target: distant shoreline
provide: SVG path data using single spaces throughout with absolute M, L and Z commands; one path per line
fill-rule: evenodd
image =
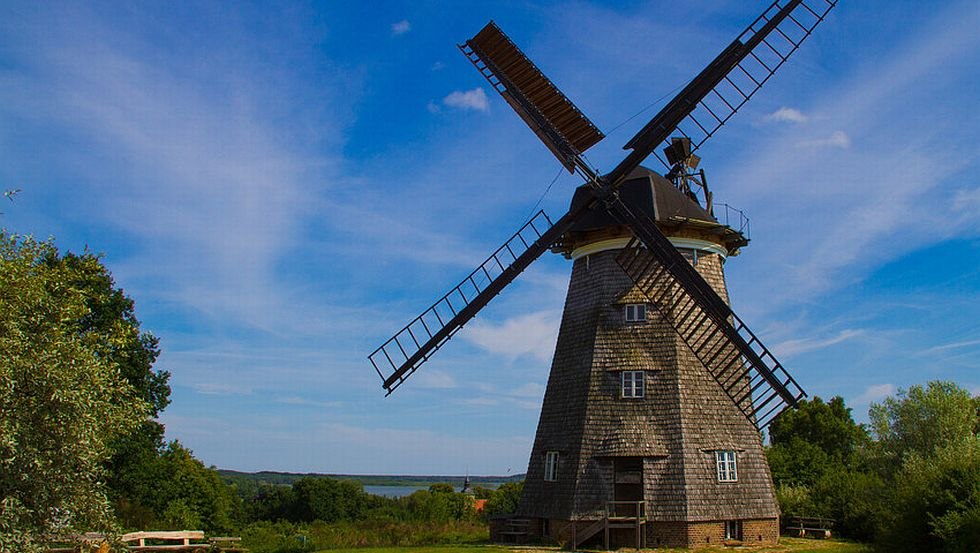
M 303 478 L 330 478 L 340 480 L 351 480 L 356 481 L 366 486 L 412 486 L 423 487 L 437 483 L 447 483 L 460 486 L 468 476 L 462 475 L 360 475 L 316 473 L 298 473 L 274 471 L 245 472 L 226 469 L 218 469 L 219 474 L 228 481 L 235 482 L 247 481 L 257 484 L 290 485 L 296 480 Z M 505 476 L 469 476 L 470 484 L 476 486 L 492 484 L 497 485 L 509 482 L 518 482 L 524 480 L 524 474 Z

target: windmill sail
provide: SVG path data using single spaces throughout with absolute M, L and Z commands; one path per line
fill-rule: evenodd
M 408 378 L 411 374 L 508 284 L 551 246 L 570 225 L 573 219 L 567 215 L 553 225 L 543 211 L 540 211 L 461 282 L 369 355 L 369 359 L 383 382 L 383 386 L 389 395 Z
M 736 113 L 783 64 L 836 4 L 838 0 L 792 0 L 782 5 L 785 0 L 777 0 L 680 92 L 623 147 L 634 151 L 607 176 L 613 185 L 627 175 L 652 153 L 668 168 L 672 167 L 659 152 L 669 145 L 671 136 L 679 134 L 691 140 L 691 152 L 695 151 Z
M 630 214 L 623 218 L 621 210 L 614 210 L 625 220 L 629 220 L 636 236 L 618 255 L 617 262 L 637 286 L 672 325 L 698 359 L 746 417 L 760 429 L 764 428 L 787 407 L 794 406 L 807 394 L 763 344 L 713 290 L 647 217 Z
M 570 171 L 579 170 L 589 181 L 595 198 L 580 208 L 569 212 L 543 232 L 539 229 L 550 223 L 541 212 L 463 281 L 368 356 L 389 395 L 432 354 L 531 263 L 558 241 L 583 213 L 600 202 L 622 223 L 630 227 L 650 255 L 635 253 L 632 261 L 624 259 L 623 269 L 658 303 L 671 293 L 682 303 L 669 316 L 677 329 L 744 414 L 762 428 L 787 405 L 793 405 L 806 394 L 709 285 L 685 260 L 652 221 L 637 218 L 617 196 L 617 189 L 635 168 L 677 132 L 690 139 L 692 152 L 709 138 L 769 79 L 836 4 L 836 0 L 777 0 L 628 142 L 624 148 L 633 150 L 608 174 L 599 176 L 579 156 L 604 136 L 564 94 L 563 95 L 492 21 L 478 34 L 458 47 Z
M 573 173 L 579 155 L 605 137 L 596 127 L 523 53 L 492 20 L 478 34 L 458 47 L 466 56 L 568 170 Z

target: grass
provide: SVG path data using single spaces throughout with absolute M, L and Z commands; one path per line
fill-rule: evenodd
M 645 550 L 660 553 L 712 553 L 735 552 L 786 553 L 869 553 L 873 550 L 868 545 L 844 541 L 792 538 L 782 537 L 778 545 L 729 547 L 719 546 L 693 550 L 664 548 Z M 556 553 L 561 550 L 555 547 L 510 547 L 491 545 L 452 545 L 446 546 L 369 548 L 357 549 L 340 549 L 324 550 L 319 553 L 339 553 L 345 551 L 353 553 Z M 621 551 L 633 551 L 625 549 Z

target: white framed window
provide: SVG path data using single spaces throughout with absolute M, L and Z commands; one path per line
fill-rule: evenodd
M 736 451 L 716 451 L 717 477 L 719 482 L 737 482 L 737 472 Z
M 628 322 L 638 322 L 646 320 L 646 316 L 647 306 L 644 304 L 627 304 L 625 307 L 625 320 Z
M 557 481 L 559 453 L 558 451 L 547 451 L 545 457 L 545 470 L 544 481 Z
M 621 371 L 621 398 L 643 398 L 645 391 L 645 375 L 644 371 Z

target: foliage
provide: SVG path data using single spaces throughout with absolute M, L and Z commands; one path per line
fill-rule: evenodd
M 976 433 L 978 423 L 977 402 L 967 391 L 950 382 L 930 382 L 926 387 L 915 386 L 871 407 L 872 424 L 878 437 L 878 451 L 883 473 L 894 480 L 884 501 L 890 507 L 882 512 L 879 519 L 879 545 L 892 551 L 975 551 L 980 541 L 980 438 Z
M 517 509 L 524 486 L 524 481 L 518 482 L 509 482 L 502 485 L 496 489 L 488 500 L 484 510 L 485 516 L 489 516 L 515 513 Z
M 951 382 L 933 381 L 924 386 L 915 385 L 906 390 L 900 390 L 897 397 L 890 397 L 879 403 L 872 404 L 869 414 L 873 431 L 877 439 L 877 447 L 883 469 L 892 471 L 900 469 L 904 455 L 915 454 L 926 456 L 952 443 L 975 435 L 978 424 L 978 399 L 972 398 L 970 392 Z
M 149 405 L 151 417 L 156 417 L 170 402 L 169 372 L 153 370 L 153 364 L 160 353 L 158 339 L 149 333 L 141 331 L 133 300 L 116 287 L 109 271 L 100 263 L 93 263 L 91 254 L 76 255 L 69 252 L 60 257 L 48 257 L 47 264 L 59 265 L 69 270 L 73 276 L 73 286 L 84 292 L 87 314 L 79 320 L 80 331 L 87 334 L 104 335 L 115 325 L 122 325 L 127 331 L 114 343 L 101 343 L 101 354 L 115 363 L 123 376 L 134 389 L 139 397 Z M 133 526 L 147 518 L 147 504 L 154 500 L 142 494 L 146 491 L 142 481 L 164 449 L 164 426 L 152 418 L 147 418 L 131 432 L 115 439 L 111 444 L 112 455 L 106 465 L 110 495 L 115 501 L 118 513 L 125 524 Z M 162 517 L 162 511 L 151 515 Z
M 837 520 L 836 530 L 843 535 L 861 539 L 873 538 L 875 510 L 881 497 L 883 484 L 881 479 L 863 469 L 863 459 L 869 439 L 864 427 L 855 423 L 842 398 L 836 397 L 825 403 L 820 397 L 807 401 L 801 401 L 798 409 L 785 412 L 776 419 L 769 428 L 771 444 L 767 451 L 767 457 L 777 489 L 777 499 L 785 518 L 791 516 L 824 516 Z
M 138 490 L 147 507 L 155 514 L 149 525 L 158 529 L 200 529 L 210 532 L 225 532 L 234 527 L 233 517 L 238 505 L 238 497 L 223 481 L 215 469 L 207 467 L 178 442 L 174 441 L 168 444 L 159 456 L 145 466 L 146 472 Z
M 481 500 L 482 499 L 489 500 L 492 496 L 495 491 L 494 489 L 482 486 L 477 485 L 472 487 L 473 494 L 475 499 Z
M 851 414 L 851 409 L 847 407 L 840 396 L 836 396 L 826 403 L 819 397 L 802 401 L 797 409 L 784 412 L 769 427 L 770 441 L 774 446 L 789 445 L 804 442 L 820 450 L 828 457 L 837 459 L 843 462 L 848 461 L 853 453 L 867 440 L 867 432 L 862 426 L 855 423 Z
M 841 535 L 870 542 L 875 537 L 875 521 L 879 511 L 884 504 L 887 489 L 885 481 L 875 473 L 844 467 L 825 472 L 813 487 L 812 493 L 816 506 L 815 511 L 836 520 L 835 529 Z
M 113 440 L 131 434 L 152 411 L 152 406 L 134 389 L 115 353 L 125 349 L 137 331 L 123 319 L 106 317 L 92 307 L 93 292 L 84 284 L 91 275 L 108 274 L 96 256 L 89 254 L 60 258 L 54 244 L 0 233 L 0 431 L 0 494 L 2 498 L 0 549 L 27 551 L 40 547 L 41 537 L 49 533 L 112 529 L 112 516 L 104 483 L 104 468 Z

